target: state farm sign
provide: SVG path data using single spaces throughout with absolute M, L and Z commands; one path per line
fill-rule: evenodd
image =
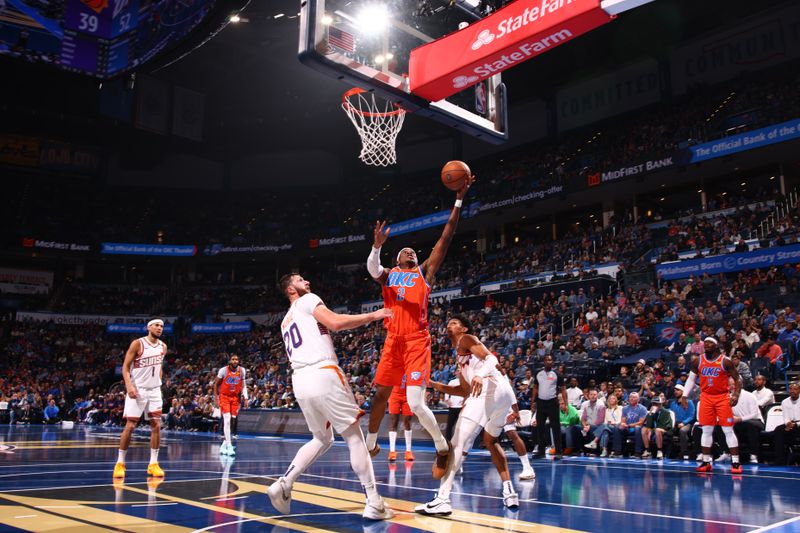
M 411 92 L 432 101 L 438 101 L 493 75 L 540 54 L 610 21 L 614 18 L 600 8 L 600 0 L 516 0 L 492 15 L 456 32 L 412 50 L 409 65 L 409 80 Z

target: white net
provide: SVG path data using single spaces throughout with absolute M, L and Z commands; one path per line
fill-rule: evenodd
M 358 132 L 362 142 L 362 147 L 359 157 L 365 164 L 376 166 L 388 166 L 396 163 L 396 140 L 404 121 L 406 111 L 393 103 L 382 99 L 378 100 L 374 94 L 358 89 L 353 89 L 344 94 L 342 107 L 349 117 Z

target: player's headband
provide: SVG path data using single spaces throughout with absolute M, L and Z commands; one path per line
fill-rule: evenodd
M 715 338 L 711 337 L 706 337 L 704 340 L 704 342 L 711 342 L 715 345 L 718 345 L 718 341 Z
M 158 324 L 163 326 L 164 324 L 163 320 L 159 319 L 152 319 L 154 320 L 150 320 L 147 324 L 147 327 Z

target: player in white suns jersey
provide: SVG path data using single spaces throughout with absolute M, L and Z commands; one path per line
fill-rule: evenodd
M 281 277 L 279 290 L 289 298 L 290 307 L 281 324 L 281 332 L 293 372 L 292 381 L 294 394 L 314 438 L 300 448 L 285 474 L 273 483 L 267 491 L 273 506 L 284 515 L 290 512 L 292 484 L 309 466 L 330 448 L 334 440 L 333 429 L 341 435 L 349 448 L 351 465 L 363 486 L 368 499 L 362 516 L 375 520 L 390 519 L 394 514 L 384 503 L 377 490 L 373 468 L 358 421 L 364 413 L 358 407 L 346 378 L 339 366 L 330 332 L 355 328 L 379 320 L 391 318 L 392 312 L 382 309 L 372 313 L 353 315 L 341 315 L 329 310 L 318 296 L 310 292 L 310 283 L 296 273 Z
M 151 438 L 150 442 L 151 454 L 147 474 L 154 477 L 163 477 L 164 473 L 158 463 L 158 454 L 160 442 L 160 423 L 162 412 L 161 378 L 163 361 L 167 353 L 167 346 L 160 338 L 163 332 L 164 324 L 161 319 L 153 319 L 147 323 L 147 336 L 132 341 L 125 355 L 122 371 L 126 394 L 123 416 L 127 422 L 121 436 L 118 459 L 114 469 L 113 478 L 125 478 L 125 460 L 132 433 L 143 413 L 148 413 L 151 429 Z
M 447 322 L 447 333 L 457 354 L 460 386 L 451 386 L 436 382 L 430 383 L 435 390 L 449 394 L 465 396 L 465 400 L 451 440 L 453 460 L 449 462 L 436 497 L 428 503 L 416 507 L 415 511 L 421 514 L 438 516 L 452 514 L 450 495 L 455 475 L 459 470 L 464 456 L 483 427 L 484 441 L 502 481 L 502 495 L 505 506 L 515 510 L 520 503 L 511 481 L 505 453 L 499 444 L 498 438 L 504 427 L 519 417 L 515 394 L 506 376 L 497 369 L 498 360 L 475 336 L 470 334 L 471 324 L 465 317 L 456 315 Z

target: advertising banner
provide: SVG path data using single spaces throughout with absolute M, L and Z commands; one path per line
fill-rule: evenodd
M 362 234 L 357 234 L 355 235 L 350 235 L 335 237 L 320 238 L 310 239 L 309 243 L 309 247 L 313 249 L 318 247 L 353 243 L 366 241 L 366 235 Z
M 51 272 L 22 269 L 4 268 L 0 267 L 0 283 L 5 283 L 29 285 L 36 285 L 45 286 L 49 288 L 53 286 L 54 274 Z
M 58 324 L 73 325 L 104 325 L 116 323 L 130 324 L 137 323 L 144 325 L 154 316 L 134 316 L 104 315 L 76 314 L 66 314 L 46 312 L 36 312 L 20 311 L 16 313 L 16 319 L 18 322 L 25 321 L 51 321 Z M 168 323 L 174 322 L 177 318 L 176 316 L 161 316 L 157 317 L 165 321 L 165 328 Z
M 744 133 L 734 135 L 717 140 L 689 147 L 691 151 L 691 163 L 695 163 L 773 144 L 800 138 L 800 119 L 794 119 L 789 121 Z
M 114 324 L 108 324 L 105 329 L 108 333 L 131 334 L 138 334 L 145 335 L 148 333 L 146 324 L 140 323 L 118 323 Z M 173 334 L 173 324 L 164 324 L 163 333 L 168 334 Z
M 660 101 L 662 91 L 661 78 L 657 61 L 652 58 L 641 62 L 627 66 L 613 72 L 559 89 L 556 99 L 558 131 L 564 131 L 586 125 Z
M 449 289 L 432 292 L 429 296 L 429 302 L 438 302 L 449 301 L 462 295 L 462 290 L 458 287 L 453 289 Z M 366 313 L 376 311 L 384 306 L 383 300 L 374 300 L 376 301 L 364 302 L 362 303 L 360 313 Z
M 511 206 L 536 199 L 543 199 L 555 195 L 560 194 L 564 189 L 563 185 L 554 185 L 546 189 L 531 191 L 527 193 L 500 200 L 484 203 L 477 204 L 477 212 L 483 212 L 498 208 Z M 478 213 L 471 213 L 473 215 Z
M 47 140 L 41 142 L 41 149 L 39 157 L 39 164 L 41 168 L 70 173 L 93 176 L 100 172 L 102 159 L 100 151 L 96 147 L 81 146 L 63 142 Z
M 656 266 L 657 277 L 664 280 L 683 279 L 692 276 L 699 276 L 707 273 L 708 275 L 775 266 L 789 263 L 800 262 L 800 244 L 786 246 L 759 249 L 748 252 L 744 252 L 712 257 L 675 262 L 663 263 Z
M 205 246 L 203 250 L 203 255 L 212 256 L 223 254 L 248 253 L 273 253 L 292 250 L 293 245 L 288 244 L 265 244 L 241 245 L 231 246 L 233 245 L 213 244 Z
M 195 255 L 197 250 L 196 246 L 192 245 L 176 245 L 154 244 L 114 243 L 101 243 L 101 254 L 126 255 L 162 256 L 177 257 L 190 257 Z
M 213 323 L 200 323 L 192 324 L 191 329 L 191 333 L 209 334 L 232 333 L 250 332 L 252 327 L 252 323 L 248 321 L 243 322 Z
M 47 241 L 28 237 L 22 238 L 22 246 L 26 248 L 48 249 L 73 252 L 91 252 L 91 245 L 88 244 L 63 242 Z
M 40 139 L 18 136 L 4 135 L 0 137 L 0 164 L 7 164 L 11 165 L 33 167 L 37 166 L 39 162 L 40 144 Z
M 32 285 L 0 282 L 0 294 L 47 294 L 49 291 L 49 287 L 45 285 Z
M 591 187 L 604 183 L 630 177 L 653 172 L 670 168 L 676 164 L 674 155 L 656 159 L 649 159 L 636 164 L 589 174 L 587 177 L 587 185 Z
M 496 74 L 552 49 L 610 21 L 612 17 L 601 9 L 599 0 L 519 0 L 509 3 L 489 16 L 473 22 L 465 28 L 411 50 L 409 62 L 409 79 L 411 92 L 432 101 L 439 101 Z
M 655 326 L 656 341 L 660 347 L 664 347 L 668 346 L 677 341 L 682 330 L 676 327 L 671 323 L 657 323 Z

